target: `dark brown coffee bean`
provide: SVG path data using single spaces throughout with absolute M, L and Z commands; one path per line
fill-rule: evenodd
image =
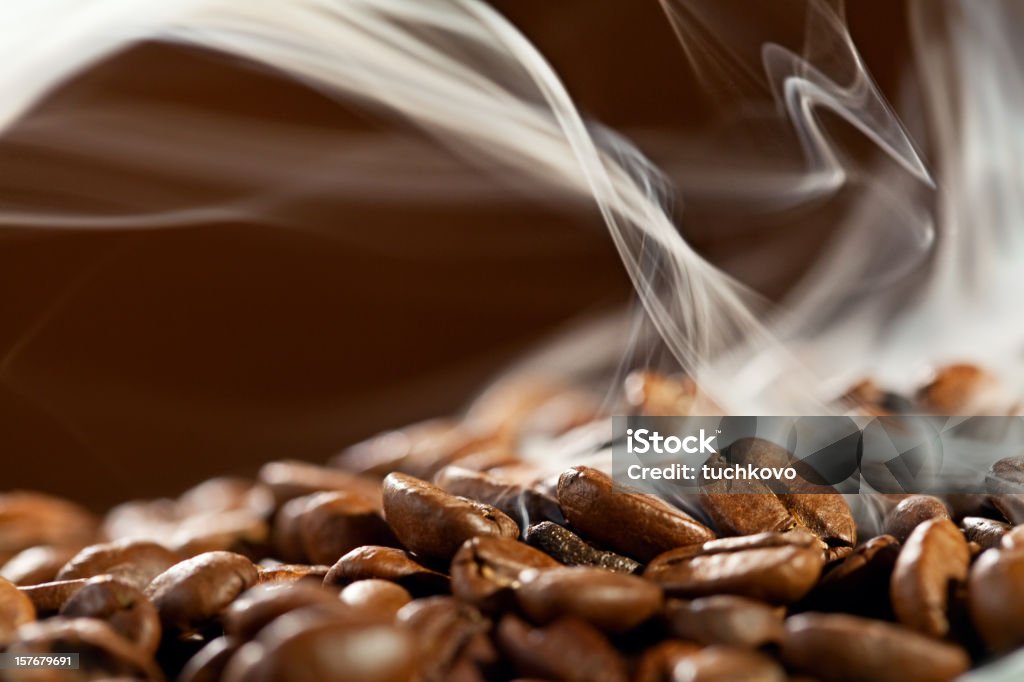
M 900 501 L 887 515 L 884 526 L 884 532 L 895 537 L 900 543 L 905 542 L 915 528 L 922 523 L 930 519 L 949 519 L 950 515 L 947 507 L 943 501 L 935 497 L 926 495 L 911 495 Z
M 350 550 L 365 545 L 395 545 L 397 541 L 378 509 L 360 496 L 341 492 L 324 492 L 311 496 L 298 518 L 297 528 L 303 553 L 308 562 L 331 565 Z
M 780 610 L 759 601 L 731 595 L 716 595 L 689 601 L 669 600 L 665 609 L 665 617 L 672 635 L 706 645 L 724 645 L 753 648 L 781 642 L 783 631 L 783 615 Z
M 403 607 L 396 616 L 396 622 L 415 634 L 419 643 L 421 671 L 425 680 L 432 682 L 444 682 L 452 677 L 452 671 L 460 661 L 460 655 L 478 635 L 482 635 L 490 629 L 490 621 L 486 619 L 473 607 L 450 597 L 432 597 L 414 601 Z
M 258 583 L 289 583 L 307 579 L 321 583 L 331 567 L 324 565 L 292 564 L 280 564 L 269 566 L 258 566 Z
M 297 461 L 288 460 L 267 463 L 259 470 L 258 479 L 272 491 L 277 508 L 295 498 L 325 491 L 340 491 L 361 496 L 379 508 L 380 502 L 380 488 L 379 481 L 371 477 Z
M 701 647 L 695 643 L 676 640 L 666 640 L 645 649 L 637 660 L 631 682 L 671 682 L 676 664 L 681 660 L 700 651 Z
M 1011 650 L 1024 644 L 1024 551 L 1003 549 L 984 551 L 971 568 L 969 580 L 968 597 L 971 619 L 986 645 L 993 651 L 1002 652 Z
M 543 551 L 563 564 L 574 566 L 594 566 L 621 573 L 635 573 L 641 568 L 641 564 L 627 557 L 611 552 L 596 549 L 566 528 L 551 522 L 546 521 L 527 528 L 523 537 L 527 543 Z
M 857 547 L 854 552 L 825 574 L 819 583 L 801 604 L 801 610 L 836 611 L 887 619 L 892 619 L 892 609 L 889 596 L 891 577 L 900 548 L 899 542 L 891 535 L 880 535 Z
M 524 570 L 557 568 L 560 564 L 547 555 L 514 539 L 484 536 L 467 540 L 453 558 L 451 570 L 453 595 L 489 612 L 508 608 L 513 603 L 512 592 L 520 586 L 520 575 Z
M 300 521 L 309 502 L 310 495 L 302 495 L 289 500 L 279 507 L 273 518 L 270 543 L 273 555 L 276 559 L 289 563 L 303 563 L 307 561 L 299 527 Z
M 941 642 L 898 625 L 842 614 L 806 613 L 786 619 L 786 633 L 782 649 L 782 657 L 786 665 L 827 680 L 858 682 L 869 680 L 880 682 L 904 682 L 909 679 L 918 682 L 937 682 L 951 680 L 967 670 L 969 663 L 968 655 L 958 646 Z
M 82 507 L 58 498 L 38 493 L 17 491 L 0 494 L 0 563 L 5 563 L 13 556 L 24 549 L 39 545 L 74 546 L 82 547 L 96 540 L 98 522 L 95 517 Z
M 18 627 L 36 619 L 36 610 L 31 600 L 10 581 L 0 578 L 0 650 L 13 638 Z
M 531 570 L 521 574 L 522 586 L 516 591 L 516 597 L 523 612 L 536 623 L 548 623 L 562 616 L 577 617 L 607 632 L 625 632 L 648 620 L 661 609 L 663 598 L 661 588 L 637 576 L 609 572 L 599 568 L 579 567 L 564 567 L 542 570 Z
M 7 650 L 9 654 L 26 656 L 78 653 L 80 666 L 72 679 L 109 679 L 119 677 L 160 681 L 165 678 L 150 656 L 119 635 L 105 622 L 90 618 L 74 618 L 54 617 L 40 622 L 30 623 L 19 628 L 16 639 Z
M 813 587 L 821 572 L 823 559 L 820 549 L 809 543 L 808 536 L 789 533 L 766 533 L 755 536 L 717 540 L 698 547 L 682 548 L 659 555 L 645 568 L 644 577 L 661 585 L 668 595 L 682 597 L 698 597 L 721 593 L 745 596 L 777 604 L 791 603 L 801 598 Z
M 252 557 L 258 556 L 264 553 L 269 537 L 269 526 L 262 516 L 245 509 L 240 509 L 193 516 L 183 520 L 167 540 L 167 545 L 179 555 L 183 557 L 191 557 L 202 553 L 214 551 L 230 551 Z
M 673 548 L 702 543 L 715 537 L 712 531 L 681 511 L 651 495 L 617 490 L 611 478 L 598 470 L 583 466 L 570 469 L 561 475 L 558 485 L 558 501 L 566 518 L 573 527 L 588 537 L 640 561 L 647 561 L 661 553 Z
M 89 580 L 66 601 L 59 611 L 61 615 L 73 618 L 94 618 L 105 622 L 116 632 L 145 652 L 151 655 L 155 653 L 160 643 L 161 629 L 157 610 L 140 590 L 109 576 L 99 576 Z
M 180 557 L 170 550 L 157 543 L 143 540 L 120 540 L 114 542 L 92 545 L 83 549 L 70 560 L 57 574 L 57 580 L 85 579 L 105 574 L 115 576 L 141 590 L 155 577 L 179 561 Z
M 389 581 L 377 579 L 370 579 L 357 581 L 345 587 L 339 595 L 341 602 L 353 608 L 358 609 L 372 616 L 387 620 L 392 620 L 401 608 L 413 600 L 409 592 L 397 584 Z
M 73 594 L 86 584 L 87 579 L 75 579 L 48 582 L 17 588 L 32 601 L 38 616 L 42 617 L 56 613 Z
M 1014 524 L 1024 524 L 1024 456 L 1001 459 L 993 464 L 986 478 L 986 488 L 992 494 L 989 499 L 992 505 L 1008 520 Z
M 785 682 L 787 675 L 781 666 L 766 655 L 745 649 L 722 646 L 710 646 L 693 655 L 679 659 L 673 671 L 672 682 L 726 682 L 732 680 L 742 680 L 746 682 Z
M 178 563 L 153 579 L 146 589 L 146 594 L 158 609 L 163 627 L 169 631 L 187 632 L 202 624 L 220 613 L 242 592 L 256 583 L 258 575 L 256 567 L 244 556 L 227 552 L 209 552 Z
M 627 678 L 625 662 L 604 636 L 588 623 L 576 619 L 564 618 L 543 627 L 533 628 L 514 615 L 507 615 L 499 623 L 496 634 L 496 640 L 500 649 L 516 666 L 520 674 L 567 682 L 625 682 Z
M 516 522 L 495 507 L 464 498 L 451 495 L 434 485 L 405 474 L 393 473 L 386 477 L 383 484 L 384 514 L 387 521 L 402 544 L 414 554 L 436 560 L 450 560 L 466 540 L 479 536 L 494 536 L 514 538 L 520 534 Z
M 514 480 L 508 476 L 500 477 L 452 465 L 441 469 L 434 479 L 435 484 L 451 494 L 468 498 L 496 507 L 525 527 L 527 524 L 553 520 L 559 522 L 564 520 L 556 499 L 535 486 L 536 480 Z
M 199 652 L 192 656 L 181 671 L 176 682 L 219 682 L 231 658 L 237 651 L 241 643 L 234 638 L 223 636 L 212 640 L 204 646 Z
M 402 550 L 390 547 L 366 546 L 352 550 L 331 567 L 323 581 L 324 586 L 339 585 L 343 586 L 358 580 L 373 579 L 389 580 L 400 585 L 416 596 L 421 596 L 435 594 L 449 591 L 449 580 L 448 576 L 420 565 Z
M 246 641 L 255 637 L 261 629 L 283 614 L 302 608 L 311 607 L 342 608 L 334 593 L 313 584 L 303 583 L 258 585 L 246 590 L 226 607 L 221 617 L 225 633 L 241 641 Z
M 18 585 L 31 585 L 54 580 L 58 572 L 77 552 L 79 548 L 72 548 L 47 545 L 41 545 L 23 550 L 11 558 L 0 570 L 0 576 Z
M 1002 539 L 1013 527 L 1008 524 L 991 519 L 979 517 L 964 517 L 961 522 L 961 527 L 967 540 L 971 542 L 975 542 L 984 549 L 998 548 Z
M 907 540 L 897 559 L 891 581 L 891 599 L 895 614 L 902 623 L 927 635 L 943 637 L 949 632 L 948 597 L 951 588 L 966 581 L 970 559 L 967 543 L 959 529 L 948 518 L 936 518 L 918 525 Z
M 267 485 L 243 478 L 222 476 L 209 479 L 198 484 L 181 495 L 177 500 L 180 513 L 184 516 L 203 515 L 242 510 L 251 512 L 264 519 L 269 517 L 274 508 L 274 497 Z

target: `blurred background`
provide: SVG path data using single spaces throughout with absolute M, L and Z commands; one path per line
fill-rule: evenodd
M 337 197 L 331 188 L 331 172 L 360 173 L 339 150 L 355 134 L 407 140 L 413 132 L 305 86 L 225 56 L 172 45 L 146 43 L 98 64 L 52 94 L 0 141 L 0 177 L 4 201 L 71 209 L 104 206 L 104 198 L 142 191 L 182 207 L 232 190 L 230 174 L 209 161 L 219 141 L 190 136 L 188 121 L 217 116 L 253 144 L 252 167 L 322 169 L 318 184 L 293 196 L 273 221 L 201 216 L 185 228 L 130 230 L 131 224 L 83 230 L 0 229 L 0 446 L 4 453 L 4 488 L 37 488 L 103 508 L 124 499 L 172 494 L 210 474 L 251 471 L 270 458 L 324 459 L 338 448 L 386 428 L 457 410 L 510 361 L 577 321 L 632 304 L 632 290 L 605 229 L 591 207 L 553 204 L 495 180 L 476 178 L 480 194 L 452 187 L 452 199 L 395 200 L 375 195 Z M 547 55 L 585 115 L 627 135 L 671 176 L 673 150 L 662 141 L 715 124 L 714 113 L 703 104 L 678 43 L 657 3 L 622 0 L 505 0 L 493 2 Z M 828 237 L 826 218 L 811 211 L 786 217 L 786 230 L 729 231 L 723 222 L 743 219 L 688 200 L 682 187 L 680 227 L 701 253 L 768 296 L 777 297 L 793 283 Z M 848 7 L 851 32 L 881 89 L 895 101 L 908 46 L 901 3 L 861 0 Z M 123 111 L 141 117 L 147 110 L 176 113 L 181 126 L 154 125 L 150 133 L 180 154 L 180 166 L 171 173 L 126 148 L 120 162 L 98 163 L 95 154 L 81 153 L 105 119 L 95 113 Z M 319 154 L 289 155 L 276 147 L 259 153 L 260 130 L 316 136 Z M 465 163 L 454 154 L 435 146 L 411 175 L 445 174 Z M 768 253 L 772 267 L 756 264 Z

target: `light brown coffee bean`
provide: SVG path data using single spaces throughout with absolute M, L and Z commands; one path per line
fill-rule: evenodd
M 342 603 L 362 611 L 371 616 L 386 620 L 391 621 L 402 607 L 411 602 L 412 598 L 408 591 L 397 584 L 389 581 L 377 579 L 370 579 L 357 581 L 348 585 L 340 592 L 339 597 Z
M 397 541 L 378 509 L 359 495 L 334 491 L 315 494 L 307 498 L 307 503 L 298 518 L 297 525 L 300 546 L 306 559 L 313 563 L 330 565 L 351 550 L 364 545 L 396 545 Z
M 177 503 L 181 514 L 186 517 L 232 511 L 246 510 L 266 520 L 274 510 L 274 496 L 266 485 L 245 478 L 221 476 L 206 480 L 189 489 L 178 498 Z
M 966 541 L 957 527 L 948 518 L 935 518 L 918 525 L 911 534 L 897 558 L 891 581 L 891 598 L 894 611 L 900 621 L 911 628 L 935 637 L 944 637 L 949 631 L 948 598 L 951 588 L 966 581 L 970 562 L 970 555 Z
M 713 532 L 685 513 L 650 495 L 617 490 L 611 478 L 598 470 L 581 466 L 572 468 L 562 474 L 558 484 L 558 501 L 566 518 L 572 526 L 586 536 L 640 561 L 648 561 L 662 552 L 681 546 L 699 544 L 713 538 Z
M 895 537 L 900 543 L 905 542 L 916 527 L 929 519 L 950 519 L 949 510 L 943 501 L 935 497 L 927 495 L 910 495 L 899 502 L 887 515 L 884 525 L 884 532 Z
M 945 415 L 980 414 L 985 413 L 991 402 L 990 397 L 999 384 L 992 375 L 977 366 L 963 363 L 948 365 L 937 369 L 931 381 L 919 390 L 916 397 L 921 406 L 933 413 Z
M 109 510 L 103 520 L 101 536 L 111 541 L 126 540 L 143 540 L 159 542 L 167 539 L 181 520 L 182 516 L 176 500 L 163 498 L 154 500 L 133 500 L 118 505 Z
M 756 648 L 781 642 L 783 634 L 783 612 L 761 601 L 730 595 L 715 595 L 690 601 L 669 600 L 665 608 L 665 616 L 669 629 L 674 636 L 706 645 L 724 645 L 748 648 Z
M 269 539 L 269 526 L 263 517 L 247 509 L 239 509 L 196 515 L 184 519 L 169 536 L 166 544 L 179 555 L 183 557 L 191 557 L 202 553 L 214 551 L 230 551 L 251 557 L 255 557 L 264 553 Z
M 543 521 L 552 521 L 560 522 L 564 520 L 556 498 L 536 486 L 535 474 L 525 476 L 525 480 L 516 479 L 508 475 L 500 476 L 466 469 L 460 466 L 453 465 L 441 469 L 434 478 L 434 483 L 449 493 L 485 503 L 498 508 L 522 526 Z
M 434 485 L 405 474 L 393 473 L 386 477 L 383 484 L 384 514 L 388 523 L 402 544 L 414 554 L 432 559 L 449 560 L 467 539 L 479 536 L 494 536 L 514 538 L 520 534 L 516 522 L 495 507 L 464 498 L 451 495 Z
M 857 682 L 868 680 L 880 682 L 904 682 L 909 679 L 918 682 L 938 682 L 949 681 L 966 671 L 969 665 L 969 658 L 961 647 L 939 641 L 898 625 L 844 614 L 806 613 L 786 619 L 786 632 L 781 653 L 784 662 L 789 666 L 826 680 Z
M 258 479 L 271 490 L 278 508 L 291 499 L 324 491 L 340 491 L 361 496 L 379 508 L 381 496 L 379 481 L 375 478 L 354 473 L 293 460 L 287 460 L 267 463 L 259 470 Z
M 969 580 L 968 599 L 971 619 L 986 645 L 993 651 L 1002 652 L 1024 645 L 1024 550 L 993 549 L 983 552 L 971 568 Z
M 93 545 L 84 548 L 71 559 L 57 574 L 57 580 L 85 579 L 105 574 L 117 577 L 142 590 L 155 577 L 169 568 L 180 560 L 179 556 L 162 545 L 150 541 L 129 539 Z
M 507 609 L 514 603 L 513 593 L 520 585 L 520 574 L 525 570 L 557 568 L 560 564 L 549 556 L 515 539 L 483 536 L 467 540 L 453 558 L 451 570 L 453 595 L 488 612 Z
M 698 399 L 698 387 L 690 378 L 683 376 L 670 376 L 648 371 L 634 371 L 627 376 L 624 382 L 624 389 L 627 402 L 638 410 L 639 414 L 647 416 L 681 416 L 691 414 Z M 712 414 L 716 412 L 702 411 L 695 414 Z
M 419 643 L 420 669 L 424 679 L 433 682 L 444 682 L 452 678 L 453 671 L 459 663 L 461 655 L 475 638 L 487 632 L 491 623 L 474 607 L 453 598 L 439 596 L 414 601 L 401 608 L 395 618 L 396 622 L 415 634 Z
M 56 613 L 72 595 L 85 585 L 87 579 L 75 579 L 71 580 L 60 580 L 17 588 L 30 599 L 35 607 L 37 614 L 41 617 Z
M 152 580 L 146 589 L 146 594 L 158 609 L 163 627 L 168 631 L 188 632 L 222 612 L 239 594 L 256 583 L 258 575 L 256 567 L 246 557 L 228 552 L 219 551 L 202 554 L 174 565 Z
M 823 563 L 822 553 L 807 535 L 787 533 L 765 533 L 760 535 L 711 541 L 700 547 L 679 548 L 657 556 L 645 569 L 643 576 L 662 586 L 667 595 L 682 597 L 702 597 L 720 593 L 751 597 L 775 604 L 788 604 L 796 601 L 808 593 L 819 577 Z
M 11 582 L 0 577 L 0 650 L 13 638 L 19 626 L 35 620 L 36 610 L 31 600 Z
M 238 640 L 225 636 L 215 638 L 208 643 L 197 653 L 190 658 L 177 677 L 177 682 L 219 682 L 231 658 L 237 651 L 241 644 Z
M 593 566 L 620 573 L 635 573 L 642 567 L 639 562 L 616 553 L 600 550 L 588 544 L 570 530 L 554 523 L 546 521 L 526 528 L 524 539 L 528 544 L 541 550 L 565 565 L 580 566 Z
M 693 655 L 701 650 L 700 646 L 691 642 L 675 640 L 666 640 L 645 649 L 641 654 L 636 663 L 631 682 L 671 682 L 676 664 L 682 659 Z
M 637 576 L 614 573 L 597 568 L 581 567 L 563 567 L 541 570 L 532 569 L 521 574 L 522 586 L 515 592 L 520 608 L 534 622 L 544 624 L 564 616 L 575 617 L 586 621 L 606 632 L 621 633 L 632 629 L 654 616 L 661 608 L 663 601 L 662 591 L 658 586 Z
M 0 570 L 0 576 L 18 585 L 25 586 L 54 580 L 59 570 L 77 553 L 79 548 L 62 547 L 49 545 L 41 545 L 23 550 L 11 558 Z
M 258 566 L 258 583 L 288 583 L 303 580 L 311 580 L 321 584 L 330 567 L 325 565 L 291 564 L 279 564 L 271 566 Z
M 628 679 L 625 662 L 604 636 L 592 626 L 582 620 L 563 618 L 543 627 L 533 628 L 514 615 L 506 615 L 497 626 L 496 638 L 499 648 L 515 665 L 520 674 L 568 682 L 624 682 Z
M 1011 550 L 1018 549 L 1024 549 L 1024 525 L 1019 525 L 1014 527 L 1003 536 L 1000 541 L 1000 548 Z
M 1013 528 L 1008 524 L 991 519 L 980 517 L 964 517 L 961 522 L 961 527 L 967 540 L 971 542 L 975 542 L 984 549 L 998 548 L 1002 539 Z
M 448 576 L 420 565 L 404 551 L 396 548 L 375 546 L 365 546 L 353 550 L 338 560 L 327 573 L 323 581 L 323 586 L 346 585 L 357 580 L 380 579 L 396 582 L 415 596 L 421 596 L 441 593 L 449 591 L 449 580 Z
M 257 585 L 246 590 L 236 598 L 224 609 L 221 618 L 226 634 L 243 642 L 255 638 L 259 631 L 280 616 L 298 609 L 315 606 L 341 609 L 335 594 L 314 584 L 300 582 L 294 583 Z
M 763 654 L 745 649 L 722 646 L 710 646 L 693 655 L 681 658 L 676 664 L 673 670 L 672 682 L 725 682 L 731 680 L 742 680 L 746 682 L 785 682 L 787 676 L 783 668 L 775 661 Z
M 5 563 L 13 556 L 24 549 L 40 545 L 73 546 L 83 546 L 95 541 L 98 528 L 97 519 L 85 509 L 68 501 L 40 493 L 17 491 L 0 494 L 0 563 Z
M 60 615 L 75 618 L 94 618 L 105 622 L 116 632 L 145 652 L 151 655 L 155 653 L 160 643 L 161 627 L 157 610 L 140 590 L 109 576 L 101 576 L 90 579 L 65 602 L 60 610 Z

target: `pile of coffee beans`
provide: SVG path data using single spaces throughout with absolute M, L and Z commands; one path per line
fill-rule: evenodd
M 488 395 L 463 420 L 426 422 L 350 447 L 324 466 L 294 461 L 268 462 L 254 477 L 209 479 L 174 499 L 126 502 L 99 519 L 78 505 L 39 493 L 0 493 L 0 651 L 22 655 L 79 653 L 78 670 L 26 669 L 0 671 L 12 680 L 127 679 L 201 681 L 438 681 L 523 680 L 641 682 L 732 680 L 948 680 L 1024 646 L 1024 525 L 1015 525 L 1019 499 L 1000 492 L 946 499 L 921 495 L 879 496 L 883 527 L 866 534 L 838 493 L 792 494 L 704 492 L 684 510 L 649 495 L 620 488 L 599 468 L 524 459 L 516 451 L 526 437 L 551 436 L 572 452 L 607 426 L 587 398 L 555 388 L 517 386 Z M 626 393 L 633 410 L 648 414 L 679 414 L 695 405 L 693 382 L 648 374 L 630 377 Z M 861 384 L 846 397 L 865 411 L 882 412 L 930 401 L 948 406 L 976 375 L 956 369 L 953 388 L 927 387 L 909 400 Z M 736 459 L 777 455 L 778 446 L 748 438 L 723 454 Z M 1024 458 L 1003 461 L 990 474 L 997 481 L 1018 482 L 1024 475 Z

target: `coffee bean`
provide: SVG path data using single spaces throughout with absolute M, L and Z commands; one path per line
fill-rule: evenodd
M 394 545 L 398 542 L 378 510 L 360 496 L 339 492 L 324 492 L 308 497 L 308 501 L 297 520 L 299 543 L 307 560 L 314 563 L 332 564 L 349 551 L 363 545 Z
M 1024 549 L 1024 525 L 1018 525 L 1010 530 L 1001 538 L 1000 545 L 1001 549 L 1007 549 L 1011 550 L 1018 549 Z
M 710 646 L 692 655 L 682 658 L 674 666 L 672 682 L 723 682 L 729 680 L 742 680 L 746 682 L 784 682 L 788 678 L 782 667 L 768 656 L 749 650 L 724 646 Z
M 133 500 L 118 505 L 108 511 L 104 518 L 100 535 L 109 541 L 128 540 L 143 540 L 160 542 L 167 539 L 183 518 L 176 500 L 162 498 L 154 500 Z
M 543 627 L 533 628 L 514 615 L 506 615 L 499 623 L 496 634 L 496 640 L 500 649 L 515 665 L 520 674 L 568 682 L 624 682 L 628 679 L 625 662 L 604 636 L 592 626 L 582 620 L 563 618 Z
M 174 565 L 153 579 L 146 589 L 146 594 L 158 609 L 163 627 L 170 631 L 188 632 L 217 615 L 242 592 L 256 583 L 258 575 L 256 568 L 249 559 L 237 554 L 219 551 L 202 554 Z
M 252 558 L 261 555 L 269 538 L 269 528 L 267 523 L 262 517 L 251 511 L 243 509 L 196 515 L 182 520 L 167 541 L 167 545 L 183 558 L 211 551 L 229 551 L 242 554 Z
M 724 645 L 748 648 L 755 648 L 780 642 L 783 634 L 783 615 L 780 610 L 760 601 L 729 595 L 716 595 L 691 601 L 669 600 L 665 609 L 665 616 L 669 629 L 674 636 L 706 645 Z
M 918 402 L 929 411 L 943 415 L 980 414 L 991 402 L 990 396 L 997 387 L 997 382 L 988 372 L 976 366 L 967 364 L 952 364 L 938 369 L 930 382 L 919 390 L 916 397 Z
M 185 517 L 243 510 L 265 519 L 269 517 L 275 507 L 273 494 L 267 486 L 261 483 L 243 478 L 222 476 L 209 479 L 200 483 L 179 496 L 177 504 L 180 513 Z
M 341 602 L 372 616 L 388 621 L 394 618 L 401 608 L 413 600 L 409 592 L 396 583 L 378 579 L 358 580 L 344 588 L 339 595 Z
M 852 554 L 826 573 L 815 588 L 800 604 L 801 610 L 836 611 L 886 619 L 892 619 L 892 608 L 889 596 L 891 578 L 901 544 L 891 535 L 880 535 L 857 547 Z
M 87 579 L 72 579 L 47 582 L 18 588 L 22 593 L 30 599 L 36 609 L 37 615 L 41 617 L 55 614 L 73 594 L 86 584 Z
M 781 653 L 786 665 L 827 680 L 858 682 L 869 680 L 880 682 L 903 682 L 907 680 L 926 682 L 950 681 L 968 669 L 969 658 L 962 648 L 917 633 L 904 627 L 880 621 L 842 614 L 807 613 L 789 617 L 785 623 L 786 632 Z
M 950 519 L 948 507 L 942 501 L 935 497 L 926 495 L 911 495 L 900 501 L 887 515 L 884 525 L 884 532 L 895 537 L 900 543 L 904 542 L 918 525 L 930 519 Z
M 278 508 L 291 499 L 324 491 L 339 491 L 361 496 L 379 508 L 381 496 L 379 482 L 374 478 L 354 473 L 292 460 L 266 463 L 260 470 L 258 476 L 260 481 L 270 489 Z
M 311 497 L 310 495 L 301 495 L 287 501 L 279 507 L 273 519 L 270 542 L 272 551 L 275 558 L 288 563 L 302 563 L 307 561 L 299 527 L 301 518 L 305 511 Z
M 324 586 L 345 585 L 358 580 L 373 579 L 390 580 L 400 585 L 414 595 L 419 596 L 435 594 L 449 591 L 449 580 L 448 576 L 420 565 L 405 552 L 397 548 L 374 546 L 365 546 L 353 550 L 338 560 L 327 573 L 323 582 Z
M 519 534 L 519 528 L 511 518 L 492 506 L 448 494 L 438 487 L 416 478 L 400 473 L 392 473 L 383 480 L 384 517 L 402 544 L 413 553 L 430 559 L 450 560 L 465 540 L 478 536 L 494 536 L 516 538 Z
M 93 515 L 80 506 L 58 498 L 38 493 L 20 492 L 0 493 L 0 563 L 5 563 L 13 556 L 24 549 L 39 545 L 53 545 L 65 547 L 81 547 L 94 541 L 97 534 L 97 521 Z
M 970 556 L 966 541 L 960 531 L 948 518 L 935 518 L 918 525 L 907 540 L 896 561 L 891 580 L 891 598 L 894 611 L 898 619 L 907 626 L 933 637 L 943 637 L 949 632 L 948 597 L 951 587 L 967 579 Z
M 621 573 L 635 573 L 641 568 L 641 564 L 627 557 L 611 552 L 596 549 L 566 528 L 551 522 L 545 521 L 527 528 L 523 537 L 527 543 L 543 551 L 563 564 L 575 566 L 594 566 Z
M 431 597 L 406 604 L 397 614 L 396 622 L 416 634 L 422 663 L 421 670 L 425 680 L 432 682 L 443 682 L 451 678 L 451 672 L 460 660 L 460 655 L 475 637 L 490 630 L 490 622 L 475 608 L 450 597 Z
M 611 478 L 598 470 L 581 466 L 572 468 L 562 474 L 559 480 L 557 496 L 564 515 L 571 525 L 588 537 L 640 561 L 647 561 L 661 553 L 676 547 L 698 544 L 714 537 L 713 532 L 685 513 L 650 495 L 616 490 Z M 610 524 L 607 519 L 616 519 Z
M 139 589 L 108 576 L 101 576 L 90 579 L 66 601 L 60 609 L 61 615 L 73 618 L 93 618 L 106 622 L 112 629 L 141 650 L 151 655 L 156 652 L 161 636 L 161 628 L 157 610 Z
M 630 630 L 649 619 L 660 610 L 663 600 L 661 589 L 652 583 L 637 576 L 609 572 L 599 568 L 577 567 L 564 567 L 540 570 L 532 569 L 521 574 L 522 584 L 515 594 L 520 608 L 534 622 L 544 624 L 564 616 L 575 617 L 588 622 L 604 631 L 618 633 Z
M 969 580 L 968 599 L 971 618 L 978 632 L 991 650 L 999 652 L 1008 651 L 1024 644 L 1024 550 L 993 549 L 983 552 L 971 568 Z
M 208 643 L 197 653 L 191 657 L 178 676 L 177 682 L 219 682 L 231 658 L 237 651 L 241 643 L 234 638 L 223 636 L 215 638 Z
M 545 570 L 558 567 L 559 563 L 547 555 L 521 542 L 508 538 L 482 536 L 467 540 L 453 558 L 451 569 L 453 595 L 488 612 L 507 609 L 514 603 L 512 592 L 520 586 L 520 574 L 524 571 L 534 569 Z
M 0 570 L 0 576 L 18 585 L 31 585 L 54 580 L 58 572 L 77 552 L 77 548 L 62 547 L 50 545 L 41 545 L 23 550 L 6 562 Z
M 993 464 L 985 479 L 987 490 L 991 493 L 990 502 L 1007 519 L 1014 524 L 1024 524 L 1024 457 L 1012 457 L 999 460 Z
M 631 682 L 671 682 L 676 664 L 681 660 L 695 654 L 702 648 L 695 643 L 676 640 L 667 640 L 644 649 L 636 663 L 634 672 L 631 678 Z
M 144 540 L 121 540 L 113 542 L 92 545 L 83 549 L 72 558 L 57 574 L 57 580 L 67 580 L 89 578 L 100 575 L 112 575 L 140 589 L 144 588 L 152 579 L 172 566 L 180 560 L 179 556 L 160 544 Z
M 307 579 L 321 583 L 331 567 L 324 565 L 292 564 L 280 564 L 269 566 L 258 566 L 258 583 L 289 583 Z
M 246 641 L 255 637 L 259 631 L 280 616 L 295 610 L 308 607 L 343 608 L 333 593 L 313 584 L 301 583 L 259 585 L 249 588 L 232 601 L 224 610 L 221 617 L 225 633 L 241 641 Z
M 13 638 L 19 626 L 32 621 L 36 619 L 36 610 L 31 600 L 11 582 L 0 577 L 0 650 Z
M 691 414 L 698 396 L 697 385 L 686 376 L 671 376 L 645 371 L 638 371 L 630 374 L 624 381 L 625 396 L 628 403 L 637 408 L 639 413 L 646 416 L 678 416 Z
M 745 596 L 777 604 L 791 603 L 801 598 L 813 587 L 821 572 L 823 559 L 820 549 L 810 543 L 807 536 L 792 537 L 784 533 L 765 533 L 751 538 L 734 538 L 712 541 L 698 547 L 686 547 L 664 553 L 652 560 L 643 573 L 644 577 L 661 585 L 668 595 L 682 597 L 698 597 L 721 593 Z
M 556 499 L 535 486 L 536 480 L 514 480 L 508 476 L 500 478 L 487 473 L 474 471 L 458 466 L 449 466 L 440 470 L 434 478 L 435 484 L 451 494 L 468 498 L 496 507 L 523 526 L 532 523 L 552 520 L 560 523 L 564 520 Z
M 996 520 L 979 517 L 964 517 L 961 522 L 961 527 L 968 541 L 977 543 L 984 549 L 998 548 L 1002 539 L 1012 529 L 1011 525 Z

